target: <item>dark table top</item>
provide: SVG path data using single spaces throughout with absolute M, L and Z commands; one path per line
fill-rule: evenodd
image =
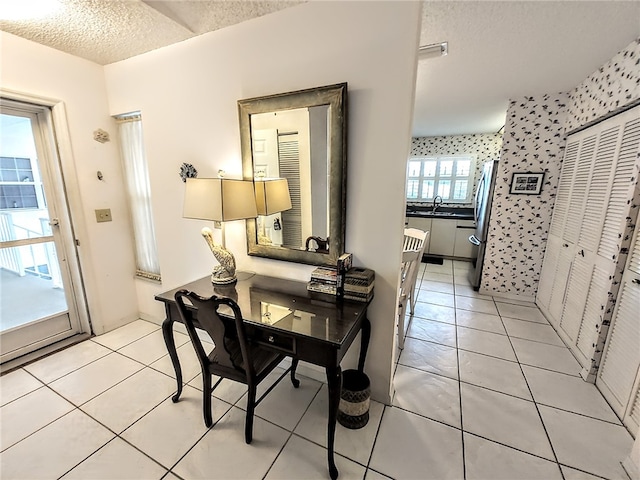
M 257 324 L 263 329 L 271 329 L 275 332 L 284 332 L 294 336 L 309 337 L 339 346 L 351 332 L 360 319 L 366 315 L 367 303 L 344 300 L 333 303 L 311 298 L 306 288 L 306 282 L 278 278 L 242 272 L 238 272 L 238 283 L 228 286 L 212 285 L 209 276 L 157 295 L 154 299 L 170 304 L 175 304 L 174 294 L 181 289 L 190 290 L 204 297 L 215 295 L 228 297 L 234 299 L 240 307 L 244 320 L 249 323 Z M 231 310 L 225 311 L 225 307 L 221 307 L 221 313 L 231 315 Z

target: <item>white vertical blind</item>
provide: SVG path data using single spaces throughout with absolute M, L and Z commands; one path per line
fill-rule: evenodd
M 137 265 L 136 274 L 138 276 L 160 281 L 160 268 L 158 259 L 151 203 L 151 194 L 143 138 L 142 122 L 140 115 L 129 115 L 117 117 L 119 128 L 121 155 L 123 163 L 125 179 L 128 193 L 133 226 Z

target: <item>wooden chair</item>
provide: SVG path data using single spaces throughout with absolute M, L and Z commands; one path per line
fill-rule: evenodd
M 247 337 L 241 311 L 236 302 L 230 298 L 214 296 L 206 298 L 183 289 L 176 292 L 175 297 L 179 312 L 190 338 L 201 366 L 203 382 L 203 410 L 205 426 L 209 427 L 213 425 L 211 410 L 211 394 L 224 378 L 246 384 L 248 388 L 247 407 L 245 425 L 245 440 L 247 444 L 251 443 L 254 412 L 255 408 L 266 395 L 290 372 L 292 384 L 296 389 L 300 382 L 294 377 L 298 361 L 293 358 L 291 367 L 284 372 L 257 401 L 256 394 L 258 384 L 267 377 L 285 357 L 283 354 L 262 348 L 252 343 Z M 207 353 L 196 331 L 194 316 L 199 328 L 203 329 L 209 334 L 215 345 L 211 351 Z M 232 311 L 234 319 L 225 318 L 219 315 L 218 308 L 225 305 Z M 221 378 L 211 387 L 211 375 L 216 375 Z M 185 303 L 185 296 L 196 310 Z M 173 401 L 178 401 L 177 394 Z
M 411 277 L 413 271 L 417 270 L 421 259 L 421 249 L 403 251 L 400 276 L 400 284 L 398 296 L 398 345 L 400 349 L 404 348 L 406 306 L 409 300 L 412 286 Z
M 420 264 L 427 244 L 429 233 L 415 228 L 408 228 L 404 230 L 403 251 L 419 250 L 418 259 L 416 266 L 409 274 L 409 283 L 407 286 L 407 293 L 409 298 L 410 308 L 410 312 L 413 316 L 414 312 L 416 299 L 415 287 Z

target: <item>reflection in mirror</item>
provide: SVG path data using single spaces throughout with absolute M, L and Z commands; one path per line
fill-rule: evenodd
M 263 197 L 267 204 L 270 194 L 275 196 L 276 186 L 288 186 L 288 202 L 271 201 L 271 208 L 259 209 L 259 217 L 254 221 L 247 221 L 248 254 L 304 263 L 334 265 L 338 257 L 344 250 L 345 173 L 346 169 L 345 129 L 346 83 L 295 92 L 238 101 L 243 160 L 243 177 L 256 181 L 258 205 Z M 276 197 L 281 199 L 287 196 L 281 189 Z

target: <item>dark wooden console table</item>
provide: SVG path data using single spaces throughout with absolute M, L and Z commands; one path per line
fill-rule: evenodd
M 349 301 L 333 303 L 316 300 L 309 296 L 305 282 L 288 280 L 239 272 L 237 284 L 230 286 L 213 286 L 208 276 L 158 295 L 154 298 L 165 304 L 166 317 L 162 326 L 165 342 L 176 373 L 178 396 L 182 389 L 182 375 L 173 335 L 173 322 L 181 322 L 174 297 L 175 292 L 180 289 L 192 290 L 202 296 L 218 295 L 233 298 L 240 306 L 250 338 L 264 347 L 282 352 L 287 355 L 325 368 L 328 386 L 329 402 L 327 440 L 329 473 L 333 480 L 339 476 L 334 459 L 334 444 L 336 423 L 342 382 L 340 362 L 360 330 L 362 331 L 358 370 L 363 371 L 371 329 L 366 313 L 368 304 Z M 197 309 L 191 307 L 192 314 L 197 324 Z

